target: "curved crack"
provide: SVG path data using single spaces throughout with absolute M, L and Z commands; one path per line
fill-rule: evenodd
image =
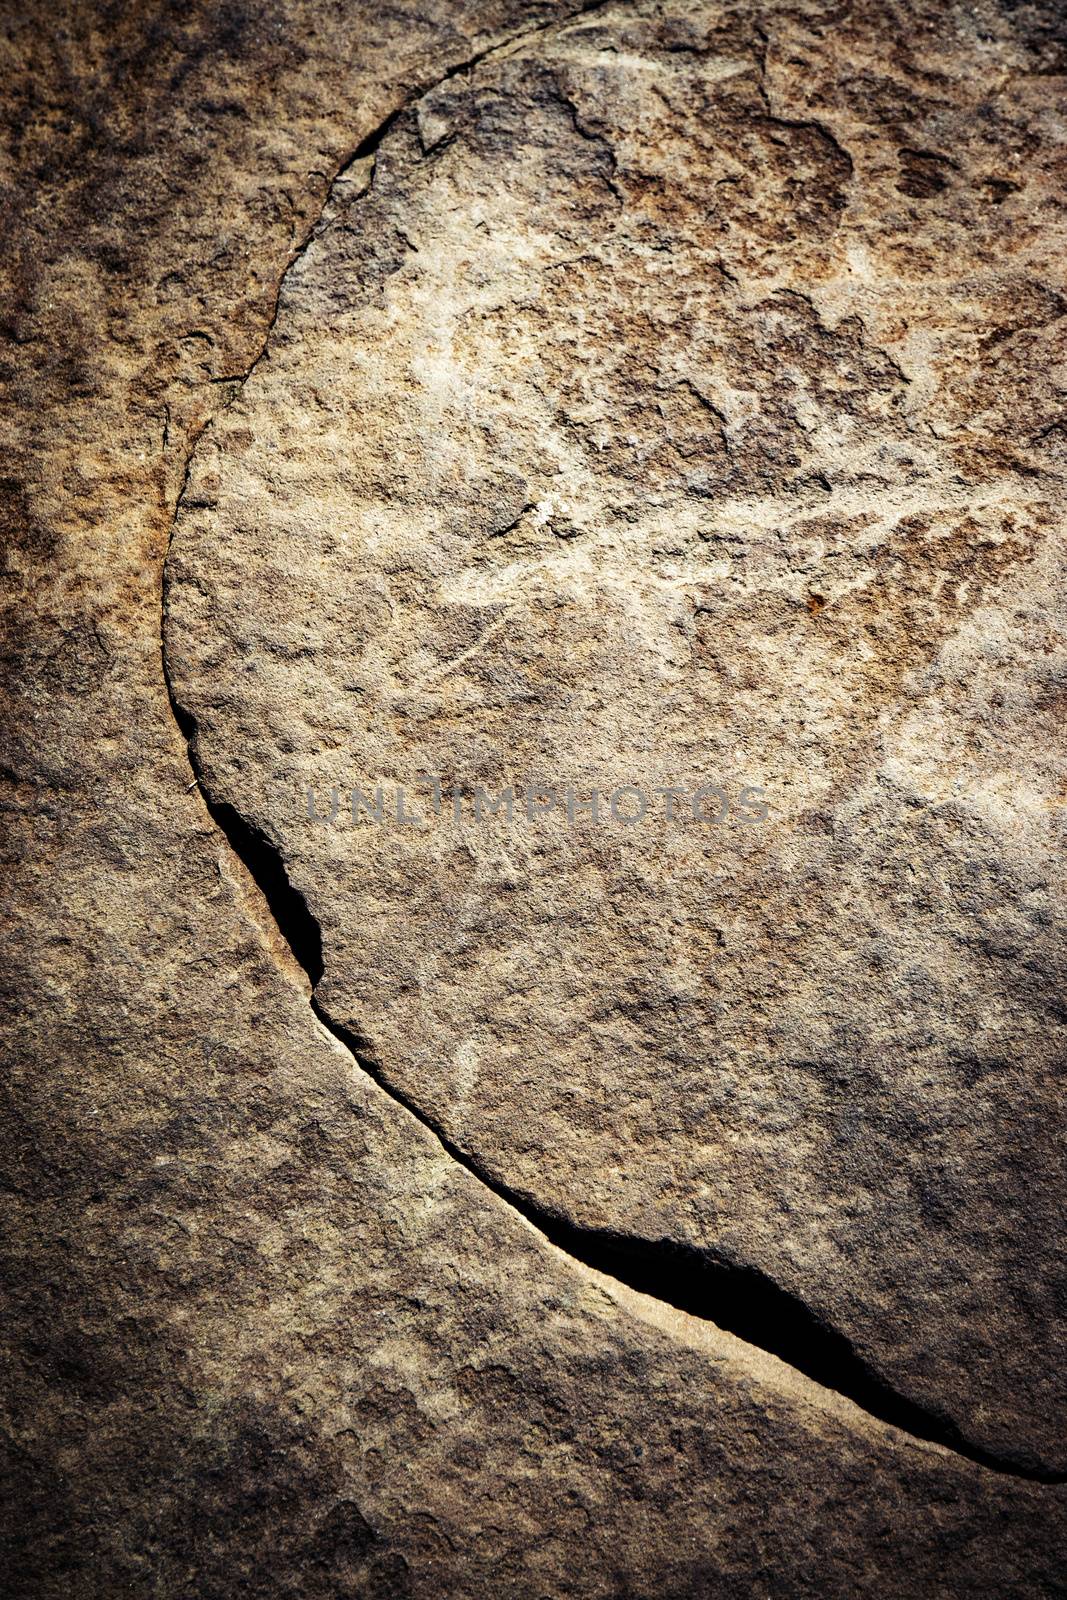
M 995 1472 L 1044 1484 L 1065 1484 L 1067 1475 L 998 1455 L 970 1442 L 950 1417 L 902 1396 L 873 1371 L 842 1332 L 818 1317 L 805 1302 L 755 1267 L 731 1260 L 716 1251 L 669 1239 L 650 1240 L 608 1229 L 580 1225 L 498 1180 L 390 1080 L 365 1039 L 334 1019 L 315 994 L 325 970 L 321 930 L 303 894 L 290 882 L 279 848 L 231 805 L 210 795 L 198 758 L 196 719 L 177 697 L 166 647 L 169 544 L 162 573 L 161 642 L 163 676 L 173 716 L 185 742 L 193 775 L 208 812 L 260 890 L 273 920 L 310 984 L 310 1005 L 316 1017 L 381 1091 L 420 1125 L 458 1165 L 548 1241 L 576 1262 L 643 1295 L 714 1326 L 777 1358 L 827 1390 L 844 1397 L 870 1416 L 918 1440 L 936 1445 Z M 224 380 L 243 387 L 266 353 L 278 316 L 285 279 L 314 239 L 337 184 L 357 161 L 372 157 L 399 117 L 439 84 L 531 38 L 565 26 L 618 0 L 593 0 L 562 17 L 518 32 L 457 64 L 391 112 L 336 169 L 317 218 L 281 273 L 261 346 L 247 369 Z M 197 445 L 209 422 L 191 436 L 171 529 L 171 542 L 188 483 Z
M 196 749 L 196 721 L 178 701 L 164 653 L 164 669 L 172 711 L 187 744 L 191 766 L 207 809 L 262 893 L 276 925 L 311 985 L 310 1006 L 318 1019 L 377 1086 L 426 1130 L 454 1161 L 557 1248 L 576 1261 L 636 1291 L 714 1326 L 780 1359 L 822 1387 L 847 1398 L 867 1414 L 919 1440 L 936 1444 L 995 1472 L 1046 1484 L 1067 1482 L 1067 1475 L 1002 1457 L 969 1442 L 949 1416 L 927 1408 L 898 1393 L 865 1363 L 845 1335 L 822 1320 L 801 1300 L 757 1268 L 732 1261 L 712 1250 L 669 1239 L 652 1240 L 576 1223 L 501 1182 L 389 1079 L 366 1040 L 333 1018 L 314 993 L 324 971 L 321 931 L 303 894 L 290 882 L 279 848 L 228 803 L 214 799 L 205 786 Z

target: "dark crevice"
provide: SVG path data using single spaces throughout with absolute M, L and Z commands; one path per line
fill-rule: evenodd
M 349 167 L 376 154 L 383 140 L 396 124 L 399 119 L 410 107 L 407 102 L 392 111 L 377 128 L 373 129 L 356 147 L 339 172 L 339 177 Z M 446 74 L 446 79 L 458 72 L 471 63 L 455 68 L 453 73 Z
M 303 895 L 291 884 L 278 848 L 227 803 L 213 800 L 202 782 L 196 750 L 194 718 L 176 701 L 168 672 L 167 681 L 175 717 L 188 745 L 191 763 L 208 810 L 261 891 L 278 928 L 312 985 L 310 1005 L 323 1026 L 346 1048 L 363 1071 L 430 1134 L 457 1163 L 569 1257 L 637 1291 L 721 1329 L 773 1355 L 823 1387 L 845 1396 L 868 1414 L 920 1440 L 939 1445 L 993 1471 L 1048 1484 L 1064 1483 L 1067 1475 L 990 1453 L 968 1441 L 948 1416 L 925 1408 L 896 1392 L 868 1366 L 841 1332 L 820 1319 L 804 1302 L 756 1268 L 728 1260 L 714 1251 L 671 1239 L 648 1240 L 606 1229 L 580 1226 L 501 1182 L 455 1141 L 388 1077 L 368 1041 L 331 1016 L 314 992 L 324 972 L 321 931 Z
M 172 713 L 185 741 L 197 786 L 213 819 L 263 895 L 273 919 L 294 957 L 307 976 L 314 990 L 323 976 L 324 966 L 321 931 L 304 898 L 291 884 L 279 850 L 264 834 L 245 820 L 231 804 L 209 798 L 196 750 L 196 721 L 175 697 L 164 643 L 164 675 Z M 166 617 L 166 587 L 164 593 L 164 624 Z
M 756 1268 L 730 1260 L 714 1251 L 671 1239 L 647 1240 L 602 1228 L 580 1226 L 496 1179 L 390 1080 L 367 1040 L 331 1017 L 315 993 L 324 973 L 323 936 L 303 894 L 290 882 L 279 847 L 228 803 L 212 798 L 198 757 L 196 721 L 176 696 L 166 648 L 167 578 L 165 561 L 161 644 L 164 678 L 174 718 L 186 742 L 193 773 L 207 809 L 260 890 L 277 927 L 311 984 L 310 1004 L 314 1014 L 385 1094 L 418 1122 L 459 1166 L 529 1223 L 546 1240 L 579 1263 L 660 1302 L 717 1327 L 773 1355 L 823 1387 L 844 1396 L 868 1414 L 914 1437 L 943 1447 L 995 1472 L 1046 1484 L 1067 1483 L 1067 1474 L 1055 1473 L 1033 1463 L 998 1456 L 969 1442 L 950 1418 L 899 1395 L 869 1367 L 842 1333 L 820 1319 L 805 1303 Z M 440 83 L 471 69 L 486 57 L 603 8 L 610 0 L 595 1 L 488 48 L 443 73 Z M 355 162 L 373 156 L 396 121 L 430 89 L 422 89 L 366 136 L 338 168 L 323 205 L 324 213 L 336 183 Z M 264 356 L 277 318 L 285 278 L 315 237 L 317 222 L 291 257 L 279 281 L 262 345 L 246 372 L 220 381 L 244 383 Z M 177 522 L 201 428 L 191 441 L 174 515 Z
M 323 976 L 324 966 L 321 931 L 304 898 L 292 886 L 285 871 L 280 854 L 265 835 L 249 825 L 232 806 L 225 802 L 209 803 L 210 813 L 263 894 L 272 915 L 293 955 L 308 977 L 314 990 Z

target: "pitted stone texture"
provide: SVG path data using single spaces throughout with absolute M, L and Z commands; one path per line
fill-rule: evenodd
M 495 1179 L 580 1223 L 695 1245 L 766 1272 L 844 1332 L 884 1379 L 1008 1461 L 1063 1468 L 1063 1394 L 1054 1338 L 1060 1201 L 1055 1070 L 1063 1054 L 1062 783 L 1056 748 L 1062 693 L 1062 131 L 1051 106 L 1049 41 L 999 13 L 671 4 L 608 8 L 448 81 L 397 123 L 369 168 L 338 187 L 319 234 L 287 279 L 266 358 L 196 451 L 169 567 L 169 658 L 211 791 L 274 840 L 324 931 L 323 1005 L 372 1050 L 384 1074 Z M 470 788 L 533 784 L 576 789 L 763 786 L 769 819 L 643 821 L 471 818 Z M 303 796 L 413 786 L 423 772 L 466 790 L 466 806 L 414 826 L 310 822 Z

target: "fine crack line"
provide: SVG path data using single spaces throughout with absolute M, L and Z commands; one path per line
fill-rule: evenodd
M 234 383 L 241 390 L 265 356 L 279 315 L 282 294 L 286 280 L 314 241 L 332 200 L 336 187 L 359 162 L 375 156 L 384 139 L 403 115 L 450 80 L 472 70 L 485 61 L 505 54 L 534 39 L 562 30 L 585 16 L 617 6 L 625 6 L 631 0 L 587 0 L 562 17 L 556 16 L 499 40 L 450 67 L 431 84 L 419 88 L 392 111 L 342 159 L 329 182 L 317 215 L 284 267 L 278 280 L 266 329 L 258 351 L 245 371 L 209 379 L 214 384 Z M 576 126 L 584 138 L 596 138 Z M 193 439 L 190 455 L 195 451 L 197 439 Z M 180 496 L 174 512 L 176 517 L 181 502 Z
M 197 720 L 177 696 L 167 648 L 169 560 L 179 513 L 190 481 L 193 458 L 209 419 L 191 436 L 163 564 L 160 640 L 162 671 L 171 710 L 186 747 L 194 782 L 210 815 L 261 892 L 276 926 L 310 983 L 309 1005 L 318 1020 L 384 1094 L 419 1124 L 455 1162 L 552 1245 L 579 1264 L 641 1294 L 716 1327 L 777 1358 L 831 1393 L 845 1397 L 868 1415 L 919 1441 L 931 1443 L 999 1474 L 1046 1484 L 1067 1483 L 1067 1475 L 997 1455 L 968 1441 L 952 1418 L 901 1396 L 873 1371 L 844 1335 L 759 1269 L 727 1258 L 723 1253 L 669 1239 L 652 1240 L 576 1223 L 496 1179 L 393 1082 L 364 1039 L 331 1016 L 315 993 L 325 971 L 321 930 L 304 895 L 290 882 L 279 847 L 228 803 L 213 797 L 205 781 L 197 746 Z M 392 112 L 341 162 L 329 184 L 319 214 L 281 272 L 261 346 L 246 371 L 218 380 L 244 386 L 266 354 L 278 318 L 285 281 L 314 240 L 338 183 L 357 162 L 374 155 L 396 121 L 421 99 L 452 78 L 531 39 L 564 28 L 583 16 L 618 4 L 620 0 L 593 0 L 566 15 L 514 34 L 448 69 L 433 85 L 420 89 Z

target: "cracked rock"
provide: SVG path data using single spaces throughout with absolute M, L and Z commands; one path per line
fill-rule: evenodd
M 4 858 L 4 1406 L 0 1589 L 19 1600 L 348 1600 L 705 1600 L 709 1596 L 1052 1596 L 1064 1588 L 1064 1495 L 1055 1337 L 1057 942 L 1058 527 L 1061 505 L 1062 20 L 1041 7 L 565 5 L 493 0 L 392 9 L 314 0 L 191 0 L 165 7 L 62 3 L 5 17 L 0 105 L 0 331 Z M 474 807 L 516 785 L 517 814 Z
M 1062 1380 L 1047 1348 L 1055 1318 L 1061 1173 L 1055 1083 L 1063 1052 L 1062 805 L 1055 684 L 1062 667 L 1062 476 L 1055 433 L 1063 320 L 1060 149 L 1046 127 L 1034 48 L 1005 22 L 943 26 L 921 72 L 910 53 L 904 17 L 863 12 L 826 30 L 788 7 L 726 11 L 683 2 L 602 8 L 453 77 L 386 132 L 367 191 L 339 198 L 284 284 L 266 356 L 194 454 L 168 567 L 168 660 L 207 792 L 271 842 L 322 935 L 321 1013 L 355 1040 L 385 1082 L 498 1188 L 581 1229 L 671 1249 L 777 1286 L 850 1345 L 867 1371 L 969 1448 L 1024 1471 L 1063 1472 Z M 988 51 L 1016 88 L 991 107 L 978 61 Z M 991 199 L 991 180 L 1024 184 Z

